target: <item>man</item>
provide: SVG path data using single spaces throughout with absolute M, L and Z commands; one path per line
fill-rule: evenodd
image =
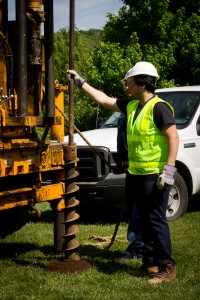
M 132 202 L 136 204 L 138 208 L 142 234 L 142 238 L 144 243 L 143 260 L 143 264 L 137 269 L 130 271 L 130 275 L 135 276 L 142 276 L 149 275 L 148 283 L 155 284 L 175 280 L 176 276 L 175 267 L 175 262 L 172 257 L 171 250 L 171 241 L 169 229 L 166 217 L 166 212 L 170 190 L 174 183 L 174 176 L 176 171 L 175 164 L 179 141 L 175 123 L 173 116 L 173 108 L 166 102 L 154 95 L 156 81 L 158 77 L 157 69 L 149 62 L 142 61 L 137 63 L 126 75 L 124 82 L 128 95 L 137 100 L 117 100 L 96 89 L 91 86 L 73 70 L 67 70 L 68 79 L 74 79 L 74 83 L 80 88 L 95 102 L 113 111 L 118 111 L 127 115 L 128 168 L 128 172 L 130 173 Z

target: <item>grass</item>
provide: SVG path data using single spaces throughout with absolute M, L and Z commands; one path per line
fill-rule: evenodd
M 94 223 L 79 222 L 78 226 L 80 230 L 76 237 L 81 244 L 78 251 L 82 260 L 85 260 L 90 263 L 92 267 L 90 270 L 73 274 L 61 274 L 53 272 L 52 273 L 44 271 L 45 266 L 55 259 L 53 252 L 53 224 L 51 218 L 51 214 L 47 203 L 43 203 L 40 207 L 43 212 L 41 220 L 36 223 L 32 215 L 32 221 L 13 234 L 0 241 L 0 300 L 29 300 L 33 299 L 42 300 L 80 299 L 89 300 L 110 300 L 149 299 L 153 300 L 159 299 L 188 300 L 199 299 L 200 285 L 200 272 L 199 263 L 200 245 L 199 241 L 200 223 L 200 211 L 198 210 L 189 212 L 182 218 L 175 222 L 170 222 L 170 227 L 173 245 L 173 256 L 177 263 L 177 280 L 171 283 L 167 283 L 155 286 L 148 285 L 145 279 L 134 278 L 127 274 L 127 270 L 133 267 L 140 265 L 141 261 L 135 260 L 127 261 L 124 265 L 113 263 L 112 259 L 125 250 L 128 244 L 126 240 L 126 233 L 127 225 L 125 222 L 120 224 L 117 241 L 113 244 L 109 251 L 104 251 L 97 246 L 97 241 L 88 239 L 91 236 L 112 236 L 115 227 L 115 223 L 103 222 Z

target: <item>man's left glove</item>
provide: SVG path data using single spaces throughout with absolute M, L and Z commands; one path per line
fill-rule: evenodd
M 69 80 L 74 79 L 74 83 L 77 87 L 81 88 L 83 84 L 86 80 L 79 75 L 76 71 L 72 70 L 67 70 L 67 77 Z
M 158 177 L 157 182 L 158 189 L 162 189 L 167 185 L 174 185 L 174 177 L 175 173 L 177 170 L 177 168 L 173 166 L 168 165 L 164 165 L 163 173 Z

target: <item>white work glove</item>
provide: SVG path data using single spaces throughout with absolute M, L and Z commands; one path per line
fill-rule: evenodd
M 70 80 L 74 79 L 74 83 L 77 87 L 81 88 L 83 84 L 86 80 L 80 76 L 79 75 L 76 71 L 72 70 L 67 70 L 67 78 Z
M 174 177 L 175 173 L 177 170 L 177 168 L 173 166 L 168 165 L 164 165 L 163 173 L 158 177 L 157 182 L 158 189 L 162 189 L 167 185 L 174 185 Z

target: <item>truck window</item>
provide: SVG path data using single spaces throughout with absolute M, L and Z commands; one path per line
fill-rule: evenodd
M 188 125 L 192 119 L 195 113 L 200 101 L 200 94 L 199 92 L 195 92 L 189 91 L 190 92 L 185 91 L 183 92 L 165 92 L 157 93 L 158 96 L 164 100 L 170 103 L 174 109 L 174 113 L 176 124 L 178 128 L 182 128 Z
M 120 112 L 116 112 L 112 114 L 100 128 L 106 128 L 113 127 L 117 127 L 118 123 L 118 119 L 120 115 Z

